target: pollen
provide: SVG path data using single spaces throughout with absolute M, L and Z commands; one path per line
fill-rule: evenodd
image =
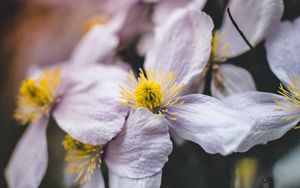
M 283 118 L 287 120 L 296 119 L 294 118 L 299 119 L 298 115 L 297 117 L 297 112 L 299 112 L 300 108 L 300 79 L 293 77 L 293 79 L 291 83 L 288 83 L 287 88 L 285 88 L 281 83 L 280 85 L 278 93 L 285 97 L 285 99 L 279 101 L 275 101 L 277 106 L 277 108 L 275 109 L 279 110 L 293 114 L 293 112 L 296 114 L 292 115 L 290 115 Z
M 63 142 L 64 149 L 66 150 L 66 155 L 64 159 L 65 163 L 67 164 L 65 170 L 66 173 L 70 174 L 74 174 L 76 175 L 75 182 L 80 184 L 81 185 L 90 180 L 92 175 L 96 169 L 96 168 L 100 168 L 100 165 L 102 162 L 101 158 L 103 153 L 103 147 L 102 145 L 98 145 L 84 144 L 67 135 L 65 138 Z
M 60 80 L 60 69 L 59 68 L 51 70 L 45 70 L 41 76 L 37 78 L 29 78 L 23 81 L 19 91 L 19 95 L 17 101 L 17 108 L 14 114 L 15 119 L 19 121 L 21 124 L 25 124 L 36 121 L 43 115 L 49 115 L 50 109 L 52 104 L 53 104 L 56 92 L 59 86 Z
M 167 109 L 169 107 L 175 105 L 181 105 L 184 101 L 180 99 L 180 94 L 183 88 L 183 85 L 178 84 L 177 80 L 178 76 L 177 72 L 157 71 L 151 68 L 145 72 L 141 69 L 140 70 L 138 79 L 136 80 L 135 76 L 132 71 L 130 75 L 125 82 L 124 86 L 121 86 L 121 98 L 124 102 L 122 103 L 133 108 L 141 107 L 149 109 L 152 112 L 156 114 L 175 115 Z M 170 115 L 170 119 L 173 119 Z
M 230 48 L 231 48 L 230 44 L 226 43 L 223 44 L 223 40 L 224 42 L 227 36 L 223 31 L 220 35 L 218 31 L 216 31 L 213 33 L 213 37 L 211 43 L 212 46 L 210 60 L 212 62 L 222 62 L 226 60 L 226 59 L 221 58 L 218 56 L 226 57 L 229 52 Z M 220 46 L 221 44 L 221 48 Z M 219 54 L 221 55 L 218 55 Z

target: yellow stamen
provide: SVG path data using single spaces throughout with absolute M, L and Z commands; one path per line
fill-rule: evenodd
M 230 51 L 231 45 L 227 43 L 222 44 L 224 43 L 223 42 L 226 38 L 227 37 L 225 33 L 223 31 L 220 35 L 217 30 L 213 34 L 212 42 L 212 46 L 210 60 L 212 62 L 222 62 L 226 60 L 227 59 L 220 58 L 220 56 L 225 57 L 229 54 L 229 49 Z M 220 45 L 222 45 L 221 47 L 220 49 Z
M 90 180 L 92 175 L 98 166 L 99 169 L 101 162 L 102 162 L 101 157 L 103 153 L 103 147 L 102 145 L 98 145 L 84 144 L 67 135 L 64 141 L 63 140 L 63 145 L 67 153 L 64 159 L 67 164 L 66 168 L 65 169 L 66 173 L 71 174 L 75 174 L 77 175 L 75 181 L 81 185 Z
M 45 70 L 42 75 L 38 78 L 29 78 L 24 81 L 21 85 L 18 98 L 17 104 L 17 108 L 13 116 L 22 124 L 33 122 L 39 119 L 43 115 L 49 115 L 50 109 L 52 104 L 53 104 L 56 92 L 59 86 L 60 80 L 60 69 L 56 69 L 52 70 Z
M 183 85 L 179 85 L 176 81 L 178 77 L 178 74 L 174 72 L 168 72 L 163 70 L 159 72 L 152 68 L 151 68 L 144 73 L 140 68 L 139 78 L 136 80 L 135 76 L 132 71 L 130 75 L 125 82 L 124 86 L 121 86 L 121 97 L 124 101 L 122 104 L 129 106 L 133 108 L 142 107 L 149 109 L 152 113 L 160 114 L 171 115 L 172 113 L 168 111 L 168 107 L 175 105 L 182 105 L 183 101 L 180 98 L 180 94 L 183 88 Z M 175 118 L 169 117 L 170 120 Z
M 277 110 L 281 110 L 282 111 L 291 113 L 295 112 L 295 113 L 299 112 L 300 108 L 300 84 L 299 86 L 300 79 L 298 79 L 295 77 L 293 77 L 293 79 L 291 83 L 288 83 L 287 88 L 286 90 L 282 84 L 280 84 L 280 85 L 278 93 L 279 93 L 286 98 L 285 99 L 280 101 L 275 101 L 277 105 Z M 287 120 L 296 119 L 294 118 L 299 119 L 299 117 L 296 117 L 292 115 L 288 116 L 286 116 L 283 118 Z
M 83 32 L 86 33 L 91 30 L 94 26 L 101 25 L 105 25 L 107 23 L 107 19 L 105 17 L 101 16 L 96 16 L 92 17 L 85 22 L 83 26 Z
M 237 161 L 236 165 L 235 163 L 234 178 L 234 188 L 252 188 L 254 185 L 258 170 L 259 164 L 257 160 L 252 158 L 245 158 Z

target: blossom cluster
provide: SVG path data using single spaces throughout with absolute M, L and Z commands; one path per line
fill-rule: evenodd
M 46 172 L 48 163 L 47 130 L 50 119 L 53 119 L 66 135 L 61 145 L 65 150 L 65 179 L 83 187 L 105 187 L 105 183 L 100 167 L 106 165 L 108 169 L 108 184 L 110 188 L 158 188 L 161 184 L 162 170 L 175 144 L 181 145 L 185 140 L 194 142 L 210 154 L 218 153 L 225 156 L 237 152 L 245 152 L 256 145 L 263 144 L 279 138 L 296 126 L 300 118 L 300 31 L 300 17 L 293 22 L 281 21 L 284 5 L 283 0 L 230 0 L 227 6 L 233 16 L 225 12 L 221 28 L 216 28 L 210 16 L 202 10 L 207 0 L 104 0 L 97 4 L 101 9 L 98 16 L 87 19 L 84 29 L 85 33 L 71 53 L 68 59 L 62 62 L 53 62 L 49 65 L 31 68 L 25 80 L 21 83 L 13 117 L 21 124 L 28 127 L 15 148 L 4 174 L 10 188 L 24 188 L 39 187 Z M 262 41 L 265 45 L 268 65 L 281 82 L 278 94 L 257 91 L 253 77 L 246 69 L 228 63 L 228 59 L 238 56 L 249 51 Z M 144 63 L 132 66 L 120 57 L 118 50 L 129 43 L 136 43 L 135 52 L 144 58 Z M 203 94 L 206 80 L 211 74 L 210 95 Z M 71 2 L 65 1 L 63 6 L 70 6 Z

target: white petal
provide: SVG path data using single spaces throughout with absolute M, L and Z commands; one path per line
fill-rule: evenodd
M 275 100 L 281 101 L 284 98 L 282 96 L 269 93 L 259 92 L 246 92 L 234 95 L 233 95 L 226 99 L 226 102 L 236 108 L 247 112 L 255 121 L 251 131 L 247 137 L 242 143 L 237 150 L 239 152 L 244 152 L 248 150 L 255 145 L 265 143 L 269 141 L 277 139 L 284 135 L 285 133 L 296 125 L 298 121 L 296 120 L 286 120 L 282 118 L 292 115 L 287 112 L 280 111 L 276 109 L 276 105 Z
M 94 172 L 90 180 L 83 185 L 82 188 L 105 188 L 104 180 L 101 172 L 100 169 L 97 168 Z
M 219 153 L 226 155 L 232 152 L 237 148 L 247 135 L 250 130 L 252 121 L 243 112 L 236 110 L 216 99 L 211 97 L 199 94 L 195 94 L 193 95 L 188 95 L 181 98 L 185 103 L 181 106 L 173 107 L 169 109 L 172 112 L 176 112 L 176 120 L 170 120 L 168 121 L 172 130 L 179 136 L 183 138 L 198 143 L 207 153 Z
M 263 40 L 274 28 L 280 21 L 283 11 L 283 1 L 281 0 L 231 0 L 228 6 L 235 21 L 250 43 L 254 46 Z M 218 33 L 219 36 L 217 56 L 221 58 L 228 58 L 236 56 L 250 50 L 242 38 L 233 25 L 228 16 L 227 12 L 225 12 L 223 24 Z M 225 49 L 227 45 L 228 49 Z
M 220 64 L 219 69 L 215 72 L 213 72 L 213 77 L 211 84 L 211 90 L 212 96 L 217 98 L 222 99 L 229 96 L 230 95 L 242 92 L 249 91 L 256 91 L 256 88 L 254 80 L 250 73 L 245 69 L 234 65 L 228 64 Z
M 300 147 L 298 146 L 295 148 L 282 158 L 275 164 L 273 169 L 274 181 L 276 188 L 294 188 L 299 187 L 300 183 L 300 178 L 299 180 L 300 174 L 300 170 L 299 172 L 300 164 Z
M 112 55 L 116 49 L 116 48 L 118 44 L 118 39 L 117 37 L 112 31 L 105 27 L 101 26 L 94 26 L 81 40 L 74 50 L 71 57 L 70 62 L 74 65 L 87 65 L 91 63 L 99 62 L 100 61 L 104 61 L 105 58 Z
M 120 104 L 119 99 L 119 93 L 120 75 L 115 75 L 120 71 L 112 69 L 106 69 L 111 72 L 104 73 L 104 70 L 99 70 L 99 76 L 95 75 L 97 70 L 80 68 L 83 71 L 77 70 L 73 71 L 74 75 L 68 75 L 62 80 L 70 86 L 65 89 L 64 94 L 53 111 L 54 117 L 60 127 L 74 138 L 84 143 L 96 144 L 105 144 L 120 132 L 125 122 L 125 117 L 128 113 L 128 108 Z
M 154 7 L 153 18 L 153 20 L 155 24 L 163 24 L 166 20 L 172 13 L 180 8 L 194 10 L 201 10 L 204 6 L 207 0 L 164 0 L 160 2 Z
M 105 154 L 105 160 L 109 168 L 114 172 L 121 176 L 132 178 L 143 178 L 154 174 L 160 171 L 164 165 L 168 160 L 168 156 L 172 150 L 172 145 L 168 131 L 168 126 L 161 115 L 152 114 L 149 110 L 143 108 L 139 108 L 132 111 L 128 118 L 125 126 L 121 133 L 113 140 L 108 145 Z
M 300 18 L 299 18 L 292 23 L 287 21 L 280 24 L 280 25 L 274 32 L 271 36 L 267 38 L 266 46 L 267 56 L 268 61 L 271 69 L 278 78 L 285 84 L 292 81 L 293 75 L 299 78 L 300 74 L 300 55 L 299 51 L 300 47 Z
M 210 55 L 211 47 L 211 39 L 213 24 L 211 18 L 207 15 L 199 11 L 194 11 L 178 10 L 159 28 L 155 34 L 155 39 L 153 48 L 148 51 L 145 64 L 146 69 L 150 67 L 154 68 L 159 71 L 159 70 L 174 71 L 179 73 L 178 81 L 186 85 L 199 76 L 207 64 Z
M 48 161 L 47 141 L 46 134 L 48 119 L 43 116 L 38 122 L 28 125 L 29 126 L 21 138 L 16 147 L 12 155 L 8 165 L 5 171 L 5 174 L 9 187 L 16 188 L 38 188 L 46 172 Z
M 119 187 L 126 188 L 160 188 L 162 172 L 158 172 L 158 173 L 152 176 L 143 178 L 135 179 L 131 178 L 127 178 L 119 176 L 113 172 L 111 171 L 109 171 L 109 187 L 112 188 L 121 188 Z

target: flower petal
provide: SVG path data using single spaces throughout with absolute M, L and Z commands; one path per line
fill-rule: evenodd
M 278 78 L 285 84 L 288 82 L 292 82 L 293 76 L 300 77 L 300 62 L 299 64 L 300 55 L 298 50 L 300 47 L 300 18 L 299 18 L 292 23 L 287 21 L 280 24 L 280 25 L 276 30 L 271 36 L 267 38 L 266 46 L 267 56 L 268 61 L 271 69 Z
M 288 112 L 284 112 L 276 109 L 276 105 L 275 101 L 279 101 L 283 99 L 282 96 L 269 93 L 259 92 L 246 92 L 230 96 L 224 101 L 238 109 L 246 111 L 255 121 L 253 126 L 246 138 L 239 147 L 236 151 L 240 152 L 244 152 L 248 150 L 255 145 L 265 143 L 269 141 L 277 139 L 284 135 L 287 131 L 294 127 L 297 124 L 298 120 L 286 120 L 282 118 L 286 117 L 290 115 Z
M 235 21 L 239 27 L 250 43 L 254 46 L 263 40 L 273 29 L 280 21 L 281 17 L 283 13 L 283 1 L 281 0 L 231 0 L 228 6 Z M 229 18 L 227 12 L 225 12 L 223 24 L 219 31 L 217 32 L 218 38 L 218 44 L 217 57 L 222 58 L 228 58 L 236 56 L 241 54 L 249 50 L 249 48 L 238 32 Z
M 105 188 L 104 180 L 102 174 L 102 172 L 97 168 L 93 173 L 93 174 L 90 180 L 83 185 L 82 188 Z
M 299 170 L 300 166 L 300 147 L 299 145 L 294 148 L 291 151 L 278 161 L 275 164 L 273 169 L 274 181 L 276 188 L 294 188 L 298 187 L 300 183 L 300 178 L 299 180 L 300 174 Z
M 154 174 L 160 171 L 168 159 L 168 155 L 172 152 L 172 145 L 168 131 L 168 126 L 161 115 L 152 114 L 149 110 L 142 108 L 137 108 L 139 109 L 132 110 L 122 131 L 117 137 L 108 144 L 105 154 L 105 160 L 109 168 L 115 173 L 123 177 L 136 178 L 143 178 Z
M 5 171 L 5 174 L 9 187 L 18 188 L 25 188 L 30 187 L 34 188 L 39 186 L 46 172 L 48 161 L 47 140 L 46 136 L 46 132 L 48 121 L 47 117 L 42 117 L 36 123 L 30 124 L 24 134 L 21 138 L 14 151 L 12 155 L 8 165 Z
M 113 54 L 118 44 L 118 39 L 117 37 L 112 31 L 105 27 L 101 26 L 94 26 L 81 40 L 77 46 L 74 50 L 72 55 L 70 61 L 73 65 L 86 65 L 90 63 L 94 63 L 100 61 L 104 61 L 104 58 Z
M 193 141 L 201 146 L 207 153 L 219 153 L 226 155 L 234 151 L 240 144 L 247 135 L 251 127 L 251 119 L 246 116 L 243 112 L 235 110 L 228 105 L 214 98 L 199 94 L 195 94 L 191 95 L 188 95 L 181 98 L 185 103 L 181 106 L 173 107 L 169 109 L 172 112 L 176 112 L 176 120 L 168 120 L 171 129 L 179 136 L 187 140 Z
M 111 171 L 109 171 L 109 187 L 112 188 L 121 188 L 119 187 L 126 188 L 160 188 L 162 172 L 161 171 L 156 174 L 152 176 L 138 179 L 128 178 L 123 177 L 119 176 L 113 172 Z
M 211 41 L 213 25 L 211 18 L 203 12 L 197 11 L 178 10 L 172 14 L 166 23 L 157 29 L 157 33 L 155 33 L 155 40 L 153 46 L 153 48 L 148 51 L 145 64 L 146 69 L 151 67 L 157 70 L 175 71 L 175 72 L 179 73 L 178 82 L 182 83 L 186 85 L 199 76 L 207 64 L 210 55 L 211 47 Z
M 153 18 L 153 20 L 155 24 L 163 24 L 164 22 L 172 13 L 180 8 L 188 9 L 193 10 L 201 10 L 204 6 L 207 0 L 164 0 L 160 2 L 154 7 Z
M 120 104 L 119 99 L 119 93 L 120 75 L 114 75 L 119 73 L 119 70 L 109 69 L 106 70 L 111 72 L 104 73 L 104 70 L 98 69 L 92 65 L 92 69 L 86 70 L 83 68 L 79 68 L 82 70 L 74 70 L 74 75 L 68 75 L 62 79 L 69 88 L 65 86 L 65 92 L 61 99 L 53 111 L 54 118 L 60 127 L 74 138 L 84 143 L 95 144 L 105 144 L 120 132 L 125 122 L 125 117 L 128 113 L 128 108 Z M 95 70 L 99 70 L 98 77 L 96 74 Z
M 212 96 L 220 99 L 224 99 L 226 97 L 233 94 L 248 91 L 256 91 L 256 88 L 254 80 L 250 73 L 245 69 L 234 65 L 228 64 L 220 64 L 218 70 L 216 70 L 213 74 L 211 85 L 211 90 Z

